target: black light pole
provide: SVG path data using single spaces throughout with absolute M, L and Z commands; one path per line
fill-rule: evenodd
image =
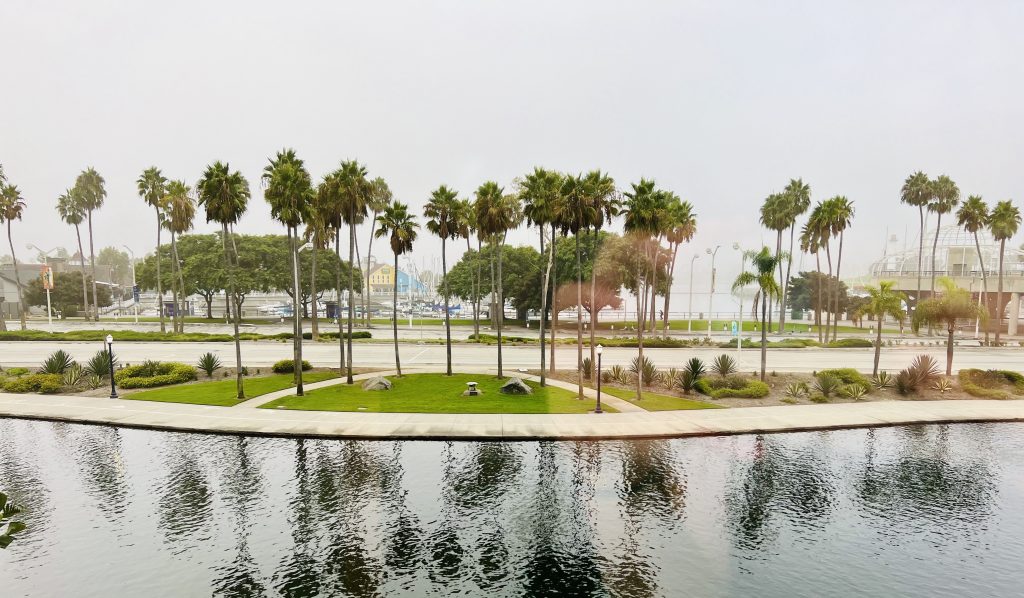
M 601 362 L 603 350 L 603 346 L 599 344 L 594 348 L 597 356 L 597 400 L 595 412 L 597 414 L 603 413 L 601 406 L 601 366 Z
M 106 337 L 107 350 L 108 352 L 109 369 L 111 388 L 111 393 L 109 398 L 114 399 L 118 399 L 118 397 L 115 386 L 114 373 L 114 365 L 113 358 L 114 360 L 112 349 L 113 337 L 109 333 Z

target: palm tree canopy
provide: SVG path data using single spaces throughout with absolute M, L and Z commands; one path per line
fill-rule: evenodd
M 167 228 L 176 234 L 183 234 L 192 228 L 196 210 L 195 201 L 192 194 L 192 189 L 183 180 L 170 181 L 167 187 L 167 193 L 165 203 L 165 208 L 168 216 L 166 224 Z
M 584 178 L 589 199 L 589 203 L 592 209 L 592 217 L 587 226 L 596 230 L 602 229 L 604 225 L 619 213 L 621 203 L 613 178 L 599 170 L 591 170 Z
M 916 332 L 924 325 L 954 327 L 957 321 L 963 319 L 980 319 L 984 322 L 987 318 L 987 310 L 973 300 L 969 292 L 956 286 L 955 282 L 947 277 L 942 277 L 938 281 L 942 291 L 936 297 L 923 300 L 915 308 L 912 319 L 912 328 Z
M 297 227 L 309 218 L 310 205 L 313 199 L 313 192 L 311 178 L 303 163 L 292 149 L 286 149 L 278 152 L 264 169 L 262 180 L 265 187 L 264 197 L 271 207 L 271 217 L 290 227 Z
M 790 215 L 793 210 L 790 204 L 790 199 L 785 193 L 773 193 L 765 199 L 760 209 L 760 222 L 764 227 L 777 232 L 783 231 L 789 227 L 791 223 Z
M 393 254 L 400 255 L 412 250 L 413 244 L 417 237 L 417 230 L 419 226 L 415 221 L 414 217 L 408 210 L 408 206 L 400 202 L 393 202 L 385 208 L 378 218 L 380 226 L 374 235 L 379 238 L 388 237 Z
M 754 270 L 739 273 L 731 288 L 735 291 L 752 283 L 757 284 L 762 294 L 767 297 L 778 297 L 781 293 L 781 289 L 775 277 L 775 272 L 784 256 L 773 254 L 768 247 L 764 247 L 759 251 L 746 253 Z
M 489 237 L 501 236 L 509 230 L 516 228 L 521 217 L 521 209 L 518 196 L 514 195 L 505 195 L 503 189 L 496 182 L 488 181 L 481 185 L 476 192 L 476 200 L 474 204 L 476 227 L 482 235 Z
M 676 244 L 691 241 L 696 232 L 696 215 L 690 202 L 682 201 L 673 193 L 668 193 L 669 206 L 668 213 L 668 227 L 666 238 L 671 243 Z
M 589 180 L 584 175 L 569 175 L 564 178 L 561 193 L 563 197 L 563 205 L 556 223 L 559 227 L 563 235 L 568 233 L 577 234 L 580 230 L 588 228 L 600 220 L 600 216 L 594 201 L 594 197 Z
M 535 167 L 533 172 L 527 175 L 517 183 L 520 198 L 523 203 L 523 213 L 529 225 L 544 226 L 556 222 L 561 212 L 563 200 L 561 193 L 561 189 L 563 182 L 563 176 L 557 172 Z
M 367 180 L 367 168 L 355 160 L 347 160 L 342 162 L 340 168 L 337 172 L 340 189 L 341 207 L 341 215 L 344 222 L 350 225 L 358 225 L 363 221 L 367 214 L 368 205 L 378 199 L 376 194 L 380 192 L 380 188 L 375 189 L 375 183 L 381 179 Z
M 951 212 L 960 201 L 960 192 L 958 187 L 954 181 L 945 175 L 940 175 L 936 180 L 932 182 L 932 198 L 927 207 L 929 211 L 942 215 Z
M 790 210 L 789 216 L 791 225 L 795 222 L 796 218 L 803 214 L 809 209 L 811 201 L 811 187 L 799 178 L 790 180 L 783 192 L 787 197 Z
M 826 220 L 822 223 L 827 226 L 829 231 L 832 236 L 837 236 L 848 228 L 851 224 L 855 212 L 852 203 L 844 196 L 836 196 L 827 200 L 821 204 L 823 212 L 822 217 Z
M 901 189 L 900 198 L 902 203 L 916 207 L 925 207 L 930 203 L 933 195 L 933 186 L 927 175 L 919 170 L 907 177 Z
M 989 227 L 994 239 L 998 241 L 1004 241 L 1013 237 L 1017 232 L 1022 220 L 1020 210 L 1009 200 L 998 202 L 992 211 L 989 217 Z
M 58 197 L 57 206 L 58 213 L 63 221 L 72 226 L 77 226 L 84 222 L 86 215 L 86 211 L 82 206 L 73 189 L 68 189 Z
M 16 185 L 8 184 L 3 184 L 0 188 L 0 222 L 11 222 L 15 220 L 21 220 L 26 204 L 20 191 Z
M 460 215 L 460 204 L 457 196 L 457 192 L 443 185 L 431 193 L 431 198 L 424 207 L 424 215 L 428 220 L 426 226 L 429 231 L 443 240 L 459 238 L 461 234 Z
M 988 208 L 981 196 L 971 195 L 960 207 L 957 214 L 958 225 L 964 228 L 967 232 L 976 233 L 986 227 L 989 217 Z
M 865 288 L 869 295 L 866 311 L 881 320 L 884 316 L 888 315 L 901 323 L 905 319 L 906 314 L 903 308 L 903 303 L 906 299 L 906 295 L 900 291 L 894 290 L 895 281 L 881 281 L 877 287 L 869 285 Z
M 654 180 L 642 179 L 639 183 L 631 183 L 631 191 L 624 192 L 625 200 L 623 207 L 624 220 L 624 229 L 627 233 L 651 236 L 659 234 L 666 228 L 665 223 L 668 218 L 668 202 L 666 193 L 656 189 Z
M 99 209 L 102 205 L 106 196 L 105 181 L 93 167 L 89 167 L 77 177 L 75 185 L 81 199 L 83 207 L 88 211 Z
M 822 245 L 822 240 L 814 221 L 810 220 L 802 226 L 799 241 L 801 251 L 812 254 L 818 252 Z
M 166 192 L 167 179 L 163 176 L 160 170 L 154 166 L 145 170 L 136 181 L 139 195 L 143 198 L 146 203 L 153 207 L 160 208 Z
M 206 222 L 215 221 L 222 224 L 235 224 L 246 210 L 248 201 L 251 196 L 248 180 L 238 171 L 231 172 L 229 164 L 218 161 L 207 167 L 196 188 L 199 205 L 206 207 Z
M 830 210 L 830 205 L 823 201 L 819 201 L 811 213 L 805 226 L 806 232 L 810 234 L 814 247 L 819 249 L 827 245 L 832 235 L 832 224 Z

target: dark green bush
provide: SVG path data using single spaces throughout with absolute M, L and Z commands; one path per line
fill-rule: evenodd
M 272 371 L 279 374 L 292 373 L 294 372 L 294 361 L 291 359 L 287 359 L 276 362 L 272 367 Z M 305 371 L 312 369 L 311 365 L 307 360 L 302 360 L 302 370 Z
M 115 382 L 120 386 L 127 389 L 136 388 L 148 388 L 183 383 L 197 379 L 195 368 L 187 364 L 172 362 L 147 362 L 141 365 L 125 367 L 115 373 Z
M 697 391 L 713 398 L 761 398 L 770 394 L 770 387 L 766 384 L 755 379 L 748 379 L 741 376 L 729 376 L 724 378 L 706 378 L 698 380 L 694 386 Z
M 1016 372 L 1005 370 L 994 370 L 964 369 L 959 372 L 958 376 L 961 389 L 972 396 L 980 398 L 1005 400 L 1011 398 L 1013 394 L 1024 394 L 1024 376 Z
M 85 365 L 86 374 L 98 376 L 102 378 L 109 377 L 111 368 L 111 359 L 106 349 L 98 350 L 94 356 L 87 361 Z M 116 353 L 113 357 L 113 367 L 116 368 L 118 364 Z
M 13 393 L 31 393 L 36 392 L 44 394 L 49 394 L 59 392 L 63 384 L 63 380 L 60 374 L 41 373 L 28 375 L 8 380 L 4 383 L 3 391 Z
M 321 340 L 336 340 L 340 337 L 338 332 L 320 332 L 319 336 Z M 353 331 L 351 337 L 353 339 L 365 339 L 372 338 L 371 332 L 366 331 Z M 302 336 L 306 340 L 312 340 L 312 332 L 304 332 Z M 343 338 L 348 338 L 347 332 L 343 334 Z
M 5 372 L 6 375 L 10 377 L 15 377 L 22 376 L 29 373 L 29 371 L 27 368 L 19 367 L 11 367 L 13 368 L 8 368 Z
M 874 343 L 870 340 L 861 338 L 844 338 L 828 343 L 827 347 L 832 348 L 869 348 L 874 347 Z

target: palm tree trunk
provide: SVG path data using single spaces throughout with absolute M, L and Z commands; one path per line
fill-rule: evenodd
M 789 254 L 786 260 L 786 272 L 782 284 L 780 304 L 780 333 L 785 333 L 786 314 L 788 294 L 788 285 L 790 278 L 791 268 L 793 257 L 793 253 L 795 230 L 795 223 L 790 226 L 791 237 L 790 241 Z
M 597 244 L 597 230 L 593 231 L 594 242 L 593 245 L 593 252 L 591 258 L 590 295 L 589 308 L 588 312 L 590 316 L 590 339 L 591 382 L 596 383 L 598 373 L 597 368 L 595 338 L 600 308 L 596 304 L 596 274 Z
M 642 305 L 643 300 L 640 298 L 646 298 L 646 289 L 642 286 L 641 257 L 640 249 L 638 246 L 636 251 L 637 259 L 637 318 L 638 324 L 637 329 L 638 351 L 637 400 L 642 400 L 642 367 L 644 359 L 643 356 L 643 335 L 644 315 Z
M 948 327 L 947 334 L 946 359 L 946 376 L 951 376 L 954 347 L 954 333 L 955 327 L 952 322 Z
M 923 253 L 923 238 L 925 222 L 924 217 L 924 206 L 919 206 L 920 231 L 919 238 L 919 248 L 917 274 L 917 292 L 914 301 L 914 310 L 921 299 L 921 293 L 922 271 L 921 272 Z
M 827 293 L 825 311 L 825 329 L 824 342 L 829 342 L 830 336 L 830 326 L 832 315 L 831 310 L 833 302 L 833 294 L 837 291 L 833 289 L 832 278 L 832 265 L 830 249 L 830 243 L 826 243 L 826 252 L 828 265 Z
M 974 234 L 974 238 L 983 280 L 983 289 L 982 293 L 983 301 L 986 310 L 990 312 L 990 308 L 987 284 L 987 276 L 977 233 L 975 230 Z M 989 327 L 986 322 L 985 329 L 985 341 L 986 347 L 989 343 Z
M 834 342 L 837 338 L 838 323 L 839 315 L 839 301 L 841 288 L 839 279 L 841 264 L 844 236 L 844 232 L 841 232 L 839 238 L 839 246 L 836 267 L 836 286 L 834 303 L 835 317 L 833 324 L 833 332 L 832 339 Z
M 25 314 L 26 310 L 23 295 L 23 291 L 17 266 L 18 264 L 11 234 L 12 226 L 11 228 L 12 221 L 8 217 L 7 222 L 7 231 L 10 249 L 14 268 L 13 267 L 18 296 L 20 325 L 21 330 L 26 330 L 27 327 Z
M 392 317 L 393 331 L 393 336 L 395 355 L 395 359 L 397 375 L 401 377 L 401 371 L 399 351 L 397 317 L 398 319 L 397 308 L 398 284 L 398 253 L 394 251 L 394 268 L 395 272 L 393 286 L 393 313 Z
M 94 310 L 94 321 L 99 322 L 99 311 L 97 290 L 95 262 L 94 247 L 92 225 L 92 210 L 88 210 L 88 224 L 89 232 L 90 254 L 90 263 L 92 275 L 92 285 Z M 24 321 L 22 321 L 22 326 L 24 329 Z
M 336 271 L 336 283 L 337 297 L 336 316 L 338 324 L 339 356 L 339 376 L 345 369 L 345 338 L 343 324 L 343 318 L 341 317 L 342 299 L 342 283 L 341 279 L 342 261 L 340 253 L 340 225 L 335 231 L 335 252 L 338 259 L 338 267 Z
M 81 241 L 80 228 L 76 223 L 75 227 L 80 259 L 80 265 L 82 280 L 83 302 L 83 307 L 85 314 L 85 319 L 88 320 L 88 311 L 89 307 L 88 302 L 88 295 L 87 288 L 88 282 L 85 267 L 84 254 Z M 0 322 L 4 318 L 0 315 Z
M 314 233 L 314 245 L 312 249 L 311 266 L 311 304 L 312 308 L 311 329 L 311 339 L 314 343 L 319 340 L 318 318 L 318 308 L 316 279 L 317 269 L 317 254 L 320 244 L 319 233 Z
M 760 354 L 760 379 L 763 383 L 766 378 L 766 356 L 767 340 L 766 338 L 768 327 L 766 320 L 768 316 L 768 306 L 767 293 L 762 293 L 763 296 L 761 305 L 762 309 L 761 343 Z
M 660 241 L 656 238 L 654 242 L 653 253 L 654 255 L 652 263 L 652 275 L 651 292 L 650 313 L 652 325 L 652 334 L 657 332 L 654 325 L 654 312 L 656 292 L 656 285 L 658 266 L 658 257 L 660 245 Z M 646 315 L 647 313 L 645 309 L 645 327 L 646 325 Z M 710 336 L 710 329 L 708 333 Z
M 996 322 L 995 339 L 995 345 L 1000 346 L 1001 331 L 1003 312 L 1003 286 L 1004 264 L 1005 238 L 1000 243 L 999 265 L 995 320 Z
M 365 285 L 362 291 L 361 295 L 363 299 L 362 303 L 363 307 L 363 318 L 367 329 L 371 326 L 371 322 L 369 314 L 370 290 L 370 274 L 371 268 L 370 263 L 372 255 L 372 247 L 375 236 L 378 211 L 374 211 L 371 223 L 371 229 L 368 242 L 367 261 L 367 267 L 365 275 Z
M 497 270 L 498 274 L 497 287 L 498 294 L 497 307 L 497 321 L 498 355 L 497 359 L 498 367 L 498 377 L 503 378 L 502 339 L 502 334 L 504 310 L 503 287 L 503 282 L 502 278 L 503 272 L 503 245 L 505 240 L 503 234 L 502 238 L 498 240 L 497 251 Z
M 545 323 L 547 315 L 547 306 L 548 284 L 551 271 L 551 262 L 550 259 L 547 263 L 542 279 L 542 286 L 541 305 L 539 327 L 540 351 L 540 383 L 541 387 L 546 386 L 546 346 Z M 542 223 L 539 227 L 540 239 L 540 255 L 545 256 L 544 237 L 544 227 Z
M 228 287 L 226 300 L 235 302 L 234 308 L 230 310 L 233 323 L 236 358 L 236 387 L 237 393 L 236 398 L 240 401 L 245 398 L 243 384 L 239 331 L 240 323 L 238 303 L 235 291 L 233 260 L 229 257 L 228 246 L 228 240 L 229 230 L 226 222 L 222 224 L 222 240 L 224 255 L 225 266 L 228 273 Z M 234 261 L 237 262 L 237 252 Z
M 877 376 L 879 367 L 882 338 L 882 325 L 884 317 L 884 313 L 879 314 L 875 314 L 877 319 L 877 330 L 873 366 L 873 376 Z
M 350 206 L 349 231 L 349 273 L 347 303 L 347 337 L 345 340 L 347 350 L 346 355 L 346 384 L 353 384 L 353 364 L 352 341 L 354 310 L 353 300 L 354 294 L 354 275 L 355 233 L 355 211 L 354 206 Z M 397 256 L 395 277 L 397 286 Z
M 447 275 L 446 256 L 446 240 L 442 237 L 442 265 L 444 293 L 445 319 L 446 347 L 446 375 L 452 376 L 452 360 L 451 337 L 449 299 L 449 291 Z
M 781 257 L 782 235 L 782 230 L 777 230 L 777 242 L 776 255 L 778 259 L 778 271 L 780 286 L 782 283 L 783 274 Z M 783 333 L 781 310 L 781 303 L 780 306 L 780 326 L 778 330 L 779 334 Z M 769 311 L 769 321 L 773 317 L 770 309 Z M 781 295 L 779 299 L 781 300 Z
M 670 287 L 664 298 L 663 321 L 663 334 L 666 339 L 669 337 L 669 309 L 670 303 L 671 289 Z M 674 270 L 676 262 L 677 254 L 681 244 L 676 242 L 671 250 L 671 258 L 669 274 L 670 276 L 674 275 Z
M 480 324 L 479 317 L 480 307 L 482 300 L 481 294 L 482 284 L 482 277 L 481 273 L 482 241 L 478 233 L 478 247 L 476 277 L 476 305 L 474 309 L 474 332 L 479 343 L 480 339 Z M 493 266 L 492 264 L 491 282 L 493 291 Z
M 293 276 L 293 304 L 294 326 L 293 353 L 293 363 L 294 379 L 296 387 L 296 396 L 303 396 L 302 367 L 302 323 L 300 312 L 300 296 L 301 290 L 299 266 L 299 257 L 297 240 L 298 232 L 296 227 L 288 226 L 288 232 L 291 249 Z
M 942 213 L 937 211 L 937 221 L 931 257 L 930 278 L 930 292 L 931 296 L 935 296 L 935 285 L 936 263 L 937 246 L 941 224 L 941 219 Z
M 556 348 L 556 332 L 558 324 L 557 281 L 557 268 L 553 268 L 553 261 L 556 242 L 556 233 L 555 224 L 551 225 L 551 242 L 549 247 L 548 268 L 551 278 L 551 290 L 552 304 L 551 309 L 552 315 L 549 369 L 552 374 L 556 371 L 556 362 L 555 358 Z
M 575 243 L 577 284 L 576 292 L 577 298 L 577 342 L 578 364 L 577 374 L 578 386 L 578 399 L 583 400 L 583 362 L 582 339 L 582 313 L 583 309 L 582 300 L 582 265 L 579 238 L 579 230 L 574 236 Z
M 819 344 L 823 339 L 822 335 L 823 333 L 821 322 L 822 292 L 822 281 L 820 261 L 820 251 L 815 252 L 817 280 L 817 301 L 815 307 L 815 324 L 817 328 Z
M 158 225 L 157 234 L 157 244 L 155 256 L 156 266 L 156 278 L 158 301 L 158 308 L 161 334 L 166 332 L 163 299 L 163 293 L 161 273 L 160 243 L 162 226 L 159 207 L 155 207 Z M 91 235 L 91 224 L 90 226 L 90 237 Z M 83 257 L 83 268 L 84 266 L 84 255 Z
M 172 258 L 174 263 L 172 265 L 172 277 L 177 271 L 178 289 L 178 293 L 175 300 L 175 332 L 183 332 L 184 319 L 183 308 L 185 301 L 185 296 L 183 276 L 181 270 L 180 263 L 176 246 L 176 234 L 171 230 L 172 252 Z

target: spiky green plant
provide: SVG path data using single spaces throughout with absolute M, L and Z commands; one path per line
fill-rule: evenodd
M 939 393 L 944 393 L 952 390 L 953 386 L 952 382 L 949 378 L 941 377 L 932 384 L 932 389 L 941 392 Z
M 613 365 L 609 372 L 613 380 L 621 384 L 629 384 L 629 375 L 626 369 L 619 365 Z
M 881 390 L 891 388 L 894 383 L 894 377 L 886 371 L 881 371 L 872 378 L 872 385 L 877 389 Z
M 838 377 L 830 374 L 821 374 L 816 379 L 813 385 L 813 389 L 822 396 L 829 398 L 831 395 L 839 390 L 843 383 Z
M 198 368 L 206 373 L 208 378 L 212 378 L 214 372 L 222 367 L 219 357 L 211 352 L 207 352 L 200 357 L 197 364 Z
M 702 360 L 696 357 L 691 357 L 686 363 L 684 369 L 689 372 L 694 381 L 699 380 L 706 372 L 706 367 Z
M 798 399 L 806 396 L 809 392 L 808 385 L 804 382 L 795 382 L 788 384 L 785 392 L 785 396 L 792 399 Z
M 631 361 L 630 372 L 639 377 L 640 381 L 643 386 L 649 386 L 657 380 L 658 375 L 658 371 L 656 366 L 652 360 L 646 356 L 641 359 L 638 355 Z
M 859 400 L 867 395 L 867 391 L 861 384 L 847 384 L 842 386 L 840 390 L 841 394 L 846 397 L 855 400 Z
M 84 381 L 85 375 L 84 367 L 77 363 L 73 363 L 63 372 L 63 382 L 65 386 L 72 388 L 76 388 Z
M 592 379 L 593 367 L 593 363 L 589 357 L 585 357 L 582 362 L 582 369 L 583 377 L 588 380 Z
M 63 350 L 59 349 L 47 357 L 40 369 L 40 373 L 51 374 L 63 374 L 74 362 L 73 358 Z
M 712 361 L 710 369 L 714 373 L 723 378 L 728 376 L 738 371 L 738 366 L 734 358 L 727 354 L 721 354 Z
M 101 378 L 109 377 L 111 369 L 111 357 L 106 350 L 100 350 L 86 362 L 85 369 L 86 373 L 92 376 L 97 376 Z M 113 357 L 113 367 L 116 368 L 118 363 L 115 354 Z
M 675 385 L 682 390 L 684 394 L 690 394 L 695 389 L 698 379 L 690 369 L 684 369 L 678 373 L 674 380 L 675 380 Z

